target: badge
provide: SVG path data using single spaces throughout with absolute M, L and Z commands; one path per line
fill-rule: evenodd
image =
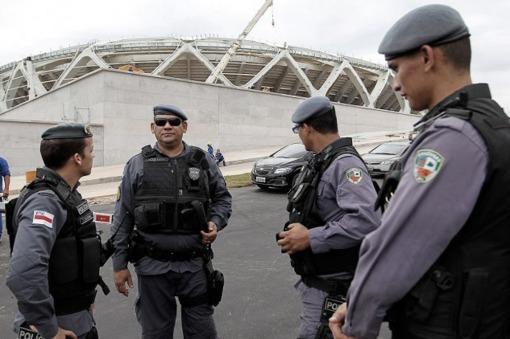
M 347 180 L 352 183 L 354 184 L 358 184 L 362 180 L 363 176 L 363 173 L 361 169 L 359 168 L 352 168 L 348 170 L 347 169 L 346 176 Z
M 443 156 L 434 150 L 425 149 L 423 150 L 419 150 L 416 155 L 414 169 L 414 174 L 415 180 L 419 183 L 425 183 L 430 181 L 438 174 L 442 167 L 444 160 Z
M 32 224 L 38 224 L 43 225 L 49 228 L 53 228 L 53 225 L 54 215 L 50 213 L 45 211 L 35 210 L 34 212 Z
M 18 334 L 18 339 L 44 339 L 43 337 L 36 332 L 30 329 L 22 327 L 20 327 L 20 330 Z
M 198 180 L 200 176 L 200 169 L 195 167 L 190 167 L 189 170 L 189 176 L 191 180 Z

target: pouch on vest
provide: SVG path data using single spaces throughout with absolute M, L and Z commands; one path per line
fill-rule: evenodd
M 220 302 L 222 298 L 223 291 L 224 285 L 224 277 L 223 273 L 213 268 L 211 259 L 205 265 L 207 277 L 208 291 L 208 299 L 210 305 L 217 306 Z
M 139 206 L 134 209 L 134 216 L 137 228 L 143 231 L 149 231 L 153 227 L 157 227 L 164 224 L 164 213 L 160 210 L 161 204 L 158 202 L 154 203 L 145 203 Z
M 83 281 L 86 283 L 94 283 L 98 282 L 99 278 L 99 270 L 101 258 L 101 243 L 99 239 L 95 237 L 80 239 L 83 260 L 82 265 L 82 269 Z
M 49 269 L 50 275 L 56 284 L 63 284 L 71 282 L 75 280 L 79 277 L 78 250 L 75 237 L 68 237 L 66 238 L 57 239 L 52 251 L 52 257 L 56 259 L 50 261 Z

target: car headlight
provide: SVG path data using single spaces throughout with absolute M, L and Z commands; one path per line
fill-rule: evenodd
M 379 164 L 384 165 L 390 165 L 395 161 L 393 160 L 386 160 L 384 161 L 383 161 Z
M 292 170 L 292 168 L 290 167 L 282 167 L 284 168 L 279 168 L 275 170 L 274 174 L 286 174 L 291 172 Z

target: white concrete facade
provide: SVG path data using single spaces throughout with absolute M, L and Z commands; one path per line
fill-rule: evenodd
M 232 151 L 286 144 L 298 141 L 297 136 L 291 133 L 291 116 L 296 106 L 306 98 L 202 83 L 192 81 L 163 78 L 148 75 L 128 73 L 120 71 L 101 69 L 0 114 L 0 154 L 8 159 L 15 175 L 40 165 L 39 148 L 40 135 L 43 130 L 61 121 L 78 121 L 92 124 L 95 132 L 96 156 L 95 165 L 111 165 L 123 163 L 140 150 L 143 145 L 155 142 L 149 127 L 152 117 L 152 107 L 158 104 L 174 104 L 182 108 L 189 116 L 189 128 L 185 138 L 188 143 L 203 147 L 209 142 L 225 151 Z M 369 132 L 397 130 L 409 130 L 418 117 L 414 115 L 345 104 L 335 104 L 339 120 L 341 135 Z

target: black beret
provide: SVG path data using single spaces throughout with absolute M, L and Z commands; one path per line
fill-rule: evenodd
M 316 96 L 307 99 L 300 103 L 292 116 L 292 122 L 298 124 L 310 119 L 331 111 L 332 111 L 334 114 L 335 110 L 333 105 L 327 97 L 323 96 Z
M 158 105 L 154 107 L 154 116 L 159 115 L 174 115 L 182 119 L 182 120 L 186 120 L 188 119 L 186 115 L 179 107 L 172 105 Z
M 86 138 L 94 136 L 93 135 L 89 126 L 79 123 L 63 123 L 56 126 L 50 128 L 44 132 L 41 136 L 43 140 L 62 139 L 79 139 Z
M 384 37 L 378 49 L 378 52 L 385 55 L 387 61 L 414 51 L 423 45 L 437 46 L 443 44 L 452 42 L 470 36 L 470 33 L 461 16 L 456 10 L 448 6 L 442 5 L 434 4 L 420 7 L 411 11 L 398 20 L 389 30 Z

